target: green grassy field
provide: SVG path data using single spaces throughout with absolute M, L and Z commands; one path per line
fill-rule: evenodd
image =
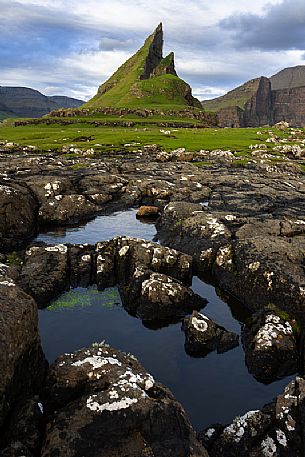
M 262 128 L 227 129 L 211 128 L 161 128 L 154 124 L 145 126 L 138 126 L 126 128 L 111 126 L 103 126 L 95 127 L 86 122 L 87 118 L 83 118 L 81 122 L 76 122 L 71 125 L 31 125 L 14 127 L 12 121 L 6 121 L 0 124 L 0 141 L 12 142 L 22 146 L 32 145 L 36 147 L 37 152 L 56 151 L 62 151 L 63 146 L 68 146 L 72 144 L 76 147 L 85 150 L 92 147 L 98 152 L 116 152 L 123 150 L 133 151 L 150 144 L 157 144 L 162 149 L 168 151 L 178 148 L 183 147 L 190 151 L 222 149 L 229 149 L 241 158 L 250 155 L 249 145 L 263 142 L 270 136 L 268 132 L 272 130 L 280 137 L 288 134 L 270 128 L 266 129 Z M 265 143 L 271 153 L 275 144 Z M 80 137 L 90 137 L 90 141 L 78 141 Z M 165 135 L 164 131 L 171 132 Z M 260 136 L 258 131 L 263 132 Z

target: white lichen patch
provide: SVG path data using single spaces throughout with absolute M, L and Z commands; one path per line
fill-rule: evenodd
M 87 255 L 83 255 L 81 258 L 82 261 L 87 263 L 88 262 L 92 261 L 91 260 L 91 256 L 89 254 Z
M 262 456 L 267 457 L 272 457 L 276 456 L 277 452 L 277 447 L 275 442 L 271 437 L 267 436 L 266 439 L 261 442 L 261 444 Z
M 255 272 L 256 271 L 258 270 L 260 266 L 260 262 L 257 261 L 257 262 L 250 263 L 248 266 L 248 269 Z
M 79 360 L 71 364 L 74 366 L 78 367 L 82 366 L 86 364 L 90 364 L 93 368 L 93 370 L 99 369 L 100 368 L 106 365 L 115 365 L 120 366 L 122 365 L 120 361 L 115 358 L 111 357 L 105 357 L 98 355 L 94 355 L 81 360 Z
M 59 245 L 49 246 L 44 249 L 49 252 L 59 252 L 61 254 L 66 254 L 68 250 L 67 246 L 63 244 L 57 244 Z
M 201 251 L 199 259 L 202 261 L 206 260 L 210 258 L 213 252 L 213 249 L 211 248 L 209 248 L 206 250 Z
M 44 186 L 45 192 L 45 197 L 49 197 L 56 194 L 60 187 L 60 182 L 58 181 L 53 182 L 55 183 L 48 183 Z
M 216 264 L 219 266 L 228 265 L 232 265 L 232 257 L 233 255 L 231 246 L 228 246 L 220 248 L 217 254 L 216 260 Z
M 213 239 L 218 237 L 222 235 L 225 235 L 226 231 L 226 227 L 222 223 L 218 222 L 217 218 L 210 217 L 207 219 L 207 223 L 209 227 L 209 228 L 212 232 L 211 238 Z
M 92 395 L 87 400 L 87 408 L 93 411 L 100 413 L 104 411 L 117 411 L 128 408 L 142 399 L 146 399 L 148 397 L 146 392 L 154 386 L 154 380 L 151 375 L 147 374 L 134 373 L 131 368 L 128 367 L 125 371 L 120 374 L 115 382 L 113 382 L 107 391 L 103 392 L 99 395 Z
M 206 432 L 205 434 L 209 439 L 213 436 L 216 431 L 214 428 L 209 428 Z
M 273 281 L 274 272 L 264 272 L 264 277 L 266 278 L 268 286 L 268 290 L 271 290 L 272 289 Z
M 160 293 L 165 296 L 170 297 L 176 297 L 180 295 L 184 295 L 183 291 L 183 287 L 177 282 L 173 281 L 170 277 L 161 277 L 159 274 L 153 273 L 148 280 L 143 281 L 142 286 L 142 295 L 146 295 L 149 300 L 153 301 L 156 299 L 160 300 Z
M 257 350 L 264 350 L 269 348 L 278 343 L 280 334 L 282 336 L 293 336 L 293 329 L 288 321 L 282 321 L 279 316 L 272 314 L 266 315 L 265 323 L 258 331 L 254 338 L 255 348 Z
M 94 396 L 90 396 L 87 400 L 87 408 L 91 410 L 92 411 L 98 412 L 109 411 L 115 411 L 128 408 L 129 407 L 133 404 L 138 402 L 138 398 L 131 398 L 125 397 L 123 398 L 119 401 L 103 403 L 101 404 L 97 401 L 95 400 L 99 397 L 96 395 L 92 395 Z
M 234 215 L 228 214 L 230 215 L 226 215 L 225 218 L 227 221 L 232 221 L 236 220 L 237 217 Z
M 280 430 L 276 430 L 277 440 L 281 446 L 282 445 L 283 447 L 287 447 L 287 438 L 285 434 L 282 430 L 278 429 Z
M 130 246 L 126 246 L 122 247 L 119 251 L 119 256 L 121 257 L 125 256 L 128 252 L 130 248 L 128 247 Z
M 208 330 L 208 325 L 209 319 L 208 317 L 202 314 L 198 313 L 197 316 L 199 317 L 193 316 L 191 319 L 191 324 L 197 331 L 202 332 L 206 332 L 207 328 Z
M 14 281 L 12 279 L 8 278 L 8 279 L 1 281 L 0 280 L 0 284 L 1 286 L 12 287 L 16 287 L 16 285 Z
M 17 193 L 16 190 L 8 186 L 4 185 L 0 185 L 0 192 L 2 192 L 8 195 L 12 195 L 13 193 Z
M 236 443 L 240 442 L 245 433 L 245 429 L 248 425 L 248 421 L 254 416 L 261 412 L 258 410 L 253 410 L 255 411 L 250 411 L 248 412 L 244 415 L 240 417 L 236 417 L 232 423 L 224 429 L 223 433 L 232 437 L 232 438 Z

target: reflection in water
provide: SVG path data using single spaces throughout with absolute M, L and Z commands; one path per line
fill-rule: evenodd
M 79 244 L 84 243 L 95 244 L 96 242 L 111 239 L 117 236 L 131 236 L 151 240 L 155 237 L 156 233 L 155 225 L 152 223 L 145 223 L 137 219 L 136 218 L 137 209 L 129 209 L 131 210 L 114 213 L 110 215 L 102 215 L 82 225 L 75 227 L 69 227 L 65 229 L 54 229 L 45 233 L 40 233 L 36 239 L 36 241 L 43 241 L 49 244 L 60 243 L 74 243 Z
M 241 415 L 250 410 L 260 408 L 281 391 L 291 378 L 287 378 L 267 386 L 259 383 L 249 374 L 244 362 L 244 354 L 241 346 L 223 354 L 211 353 L 204 358 L 192 358 L 184 352 L 184 337 L 180 322 L 161 328 L 157 325 L 144 326 L 140 320 L 129 315 L 123 308 L 117 288 L 111 288 L 99 293 L 94 286 L 87 289 L 78 288 L 64 294 L 47 308 L 39 311 L 40 329 L 43 347 L 47 358 L 51 362 L 60 354 L 73 351 L 97 341 L 105 341 L 116 348 L 134 354 L 153 376 L 168 387 L 185 408 L 195 428 L 199 429 L 217 422 L 228 423 L 237 415 Z M 70 229 L 65 232 L 40 235 L 38 239 L 51 243 L 67 242 L 92 244 L 99 240 L 108 239 L 121 234 L 126 234 L 152 240 L 155 234 L 155 226 L 143 224 L 135 219 L 135 209 L 109 216 L 101 216 L 77 229 Z M 229 330 L 240 333 L 240 322 L 247 318 L 247 312 L 237 303 L 230 303 L 230 307 L 218 296 L 214 287 L 203 282 L 195 276 L 192 286 L 194 291 L 210 301 L 202 312 Z

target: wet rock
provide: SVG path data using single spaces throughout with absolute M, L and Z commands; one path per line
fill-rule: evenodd
M 79 287 L 87 287 L 93 283 L 95 279 L 95 255 L 94 248 L 91 246 L 86 244 L 84 245 L 73 245 L 69 246 L 68 252 L 69 258 L 69 282 L 72 288 Z
M 19 441 L 15 441 L 17 442 L 12 443 L 4 449 L 1 451 L 0 449 L 0 456 L 3 457 L 33 457 L 33 454 Z
M 35 299 L 40 307 L 46 307 L 50 301 L 65 291 L 69 287 L 68 266 L 68 249 L 67 245 L 60 244 L 49 246 L 31 246 L 26 252 L 20 275 L 19 283 L 21 287 Z
M 137 218 L 154 218 L 158 217 L 159 213 L 159 208 L 155 206 L 141 206 L 137 212 Z
M 37 233 L 37 222 L 38 204 L 26 187 L 6 182 L 7 183 L 0 183 L 0 250 L 7 250 L 16 248 L 22 245 Z
M 222 429 L 219 427 L 212 433 L 210 429 L 210 440 L 207 435 L 207 431 L 199 435 L 202 441 L 206 444 L 211 457 L 218 457 L 222 456 L 231 457 L 238 455 L 242 457 L 300 457 L 304 455 L 304 441 L 303 441 L 305 426 L 304 416 L 305 392 L 305 380 L 302 378 L 298 378 L 290 382 L 281 394 L 273 401 L 262 408 L 262 410 L 250 411 L 240 417 L 236 417 L 232 423 Z M 211 438 L 215 432 L 215 439 Z
M 250 372 L 261 382 L 270 382 L 287 375 L 295 373 L 297 369 L 298 360 L 296 340 L 292 326 L 290 322 L 281 318 L 277 315 L 270 312 L 269 314 L 261 313 L 255 314 L 251 319 L 251 325 L 245 326 L 242 333 L 243 343 L 247 365 Z
M 91 347 L 59 358 L 51 368 L 49 378 L 47 392 L 47 407 L 50 414 L 42 456 L 63 455 L 75 456 L 79 455 L 111 457 L 122 455 L 129 457 L 141 457 L 145 455 L 156 455 L 160 457 L 207 457 L 206 451 L 195 438 L 195 434 L 182 408 L 169 391 L 151 377 L 134 358 L 102 344 L 96 344 Z
M 41 225 L 51 225 L 74 224 L 97 213 L 99 209 L 96 205 L 92 203 L 83 195 L 73 194 L 75 195 L 60 195 L 53 199 L 50 199 L 39 208 L 39 221 Z
M 198 204 L 182 202 L 171 202 L 165 209 L 160 220 L 157 222 L 158 235 L 162 241 L 184 252 L 187 252 L 195 257 L 197 268 L 203 271 L 210 270 L 219 247 L 228 243 L 231 238 L 231 233 L 227 226 L 225 217 L 222 219 L 216 215 L 206 211 L 202 205 Z
M 193 273 L 192 270 L 192 258 L 188 255 L 170 248 L 164 247 L 156 243 L 146 241 L 130 237 L 121 237 L 117 239 L 117 247 L 116 270 L 118 283 L 124 284 L 129 282 L 129 278 L 133 276 L 138 267 L 158 273 L 164 274 L 181 281 L 186 284 L 190 284 Z
M 3 424 L 9 412 L 13 411 L 18 400 L 32 394 L 39 393 L 43 384 L 47 365 L 41 348 L 38 328 L 37 306 L 33 299 L 22 291 L 10 278 L 2 276 L 0 280 L 0 394 L 0 429 Z
M 183 285 L 181 282 L 163 274 L 146 271 L 142 268 L 136 268 L 134 275 L 125 286 L 121 287 L 124 308 L 132 314 L 146 321 L 152 320 L 158 321 L 174 319 L 178 319 L 194 309 L 200 309 L 206 305 L 207 301 L 194 293 L 191 289 Z
M 117 282 L 116 267 L 116 252 L 117 244 L 115 240 L 111 240 L 104 242 L 100 242 L 96 244 L 96 280 L 98 289 L 102 290 L 108 287 L 114 286 Z
M 193 310 L 192 316 L 184 318 L 183 328 L 185 333 L 185 348 L 187 353 L 191 354 L 202 355 L 202 356 L 206 355 L 210 352 L 215 350 L 219 353 L 225 352 L 239 345 L 239 336 L 232 332 L 227 331 L 225 328 L 220 326 L 206 316 Z
M 229 258 L 215 266 L 215 275 L 221 287 L 236 296 L 252 310 L 257 311 L 266 307 L 271 303 L 281 310 L 285 311 L 293 318 L 304 323 L 305 290 L 304 285 L 303 254 L 305 247 L 305 240 L 303 236 L 296 236 L 289 238 L 285 236 L 260 236 L 258 231 L 256 236 L 251 238 L 239 238 L 229 248 Z
M 10 447 L 14 449 L 14 443 L 20 442 L 22 445 L 26 446 L 26 449 L 32 452 L 36 455 L 39 451 L 42 444 L 43 428 L 43 407 L 38 396 L 22 399 L 16 403 L 14 410 L 10 416 L 4 433 L 3 442 L 7 443 Z

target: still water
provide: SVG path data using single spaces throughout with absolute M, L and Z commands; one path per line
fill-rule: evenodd
M 244 361 L 244 354 L 241 346 L 223 354 L 212 353 L 204 358 L 194 358 L 186 354 L 184 348 L 184 337 L 180 323 L 157 329 L 149 329 L 139 320 L 129 315 L 123 308 L 117 288 L 111 288 L 99 293 L 94 286 L 87 289 L 78 288 L 68 292 L 55 301 L 48 308 L 39 311 L 40 329 L 43 347 L 47 358 L 51 362 L 60 354 L 73 351 L 97 341 L 104 341 L 118 349 L 134 354 L 148 371 L 159 381 L 165 384 L 182 404 L 187 412 L 195 428 L 199 430 L 213 423 L 228 423 L 237 415 L 241 415 L 249 410 L 258 409 L 279 393 L 288 382 L 290 377 L 267 386 L 258 382 L 249 374 Z M 50 243 L 93 243 L 120 235 L 127 235 L 152 240 L 156 233 L 154 225 L 142 223 L 135 218 L 135 209 L 106 216 L 100 216 L 85 225 L 63 231 L 50 232 L 40 235 L 37 239 Z M 194 277 L 192 287 L 195 292 L 208 299 L 209 303 L 203 310 L 205 314 L 230 330 L 240 333 L 241 321 L 247 316 L 238 303 L 228 304 L 217 295 L 215 288 Z

